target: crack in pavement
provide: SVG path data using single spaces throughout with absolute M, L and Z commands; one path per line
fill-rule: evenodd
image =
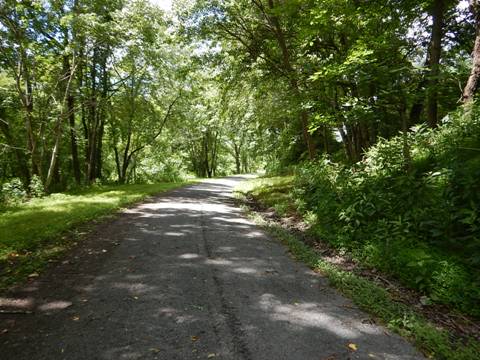
M 240 355 L 243 360 L 251 360 L 252 356 L 245 340 L 246 335 L 242 328 L 242 323 L 236 315 L 234 307 L 230 305 L 224 293 L 224 287 L 221 281 L 217 275 L 218 269 L 213 269 L 212 279 L 215 285 L 215 289 L 221 304 L 221 312 L 225 319 L 230 332 L 232 342 L 236 353 Z M 205 220 L 204 214 L 202 211 L 201 218 L 202 237 L 205 251 L 208 259 L 213 259 L 212 251 L 207 238 L 207 226 Z

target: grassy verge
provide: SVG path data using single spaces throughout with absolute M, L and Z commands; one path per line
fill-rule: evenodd
M 293 210 L 293 199 L 290 194 L 290 192 L 293 188 L 293 184 L 294 176 L 283 176 L 281 177 L 257 178 L 242 183 L 234 190 L 237 192 L 243 194 L 249 194 L 266 206 L 272 207 L 279 215 L 283 215 L 289 211 Z
M 276 222 L 268 221 L 258 213 L 246 209 L 250 216 L 258 224 L 285 244 L 294 256 L 314 270 L 328 277 L 332 285 L 354 301 L 359 307 L 368 312 L 392 330 L 410 339 L 423 352 L 431 358 L 440 359 L 468 360 L 477 358 L 480 351 L 480 344 L 474 340 L 456 340 L 447 330 L 441 329 L 430 322 L 413 308 L 393 299 L 387 290 L 369 280 L 348 271 L 345 271 L 326 261 L 317 252 Z M 285 215 L 294 206 L 289 190 L 291 186 L 292 178 L 279 178 L 258 179 L 242 184 L 237 190 L 240 198 L 248 193 L 263 204 L 275 208 L 279 215 Z
M 125 206 L 142 200 L 148 196 L 162 192 L 185 185 L 185 183 L 161 183 L 163 184 L 141 185 L 105 186 L 81 190 L 76 192 L 52 194 L 44 198 L 40 198 L 8 208 L 0 214 L 0 290 L 23 280 L 31 274 L 39 272 L 48 262 L 62 254 L 72 244 L 72 236 L 62 236 L 76 226 L 112 213 Z

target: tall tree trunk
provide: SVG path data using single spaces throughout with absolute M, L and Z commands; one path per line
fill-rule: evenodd
M 19 70 L 16 77 L 17 88 L 25 111 L 25 126 L 27 133 L 27 148 L 30 154 L 31 159 L 32 173 L 34 175 L 38 175 L 42 178 L 42 167 L 37 155 L 37 143 L 33 127 L 34 119 L 33 110 L 34 112 L 33 97 L 33 89 L 28 62 L 27 52 L 23 49 L 23 45 L 21 45 L 21 56 L 19 66 Z M 23 77 L 24 86 L 21 85 Z
M 87 120 L 87 103 L 85 99 L 88 94 L 85 93 L 85 89 L 84 84 L 86 83 L 85 74 L 85 66 L 86 62 L 84 56 L 84 49 L 83 51 L 84 43 L 81 39 L 79 49 L 78 72 L 77 82 L 79 91 L 80 105 L 80 121 L 83 129 L 84 151 L 84 160 L 83 165 L 85 177 L 85 180 L 88 184 L 88 153 L 89 145 L 88 141 L 89 137 L 89 132 Z
M 445 0 L 434 0 L 432 11 L 432 30 L 430 47 L 429 51 L 430 65 L 430 69 L 427 93 L 427 122 L 430 127 L 435 128 L 438 123 L 438 77 L 440 73 L 440 67 L 439 69 L 441 55 L 443 31 L 444 25 L 444 18 L 446 7 Z
M 75 120 L 75 98 L 70 88 L 70 90 L 67 95 L 67 105 L 70 133 L 70 142 L 72 162 L 72 169 L 76 184 L 79 185 L 81 184 L 81 174 L 80 163 L 78 153 L 78 143 Z M 77 30 L 75 26 L 71 27 L 72 37 L 72 42 L 75 47 L 77 40 Z M 73 12 L 74 16 L 79 16 L 78 0 L 74 0 L 73 7 Z M 64 71 L 70 68 L 68 55 L 64 55 L 63 63 L 64 67 Z M 65 31 L 64 34 L 65 44 L 65 48 L 69 45 L 68 36 L 68 31 Z M 80 62 L 84 59 L 80 58 Z
M 240 150 L 239 146 L 235 143 L 234 144 L 234 152 L 236 168 L 236 174 L 240 174 L 241 172 L 241 163 L 240 154 Z
M 72 64 L 70 65 L 67 58 L 64 68 L 65 72 L 62 71 L 62 82 L 66 83 L 64 87 L 64 91 L 62 95 L 60 106 L 60 113 L 58 116 L 55 126 L 55 141 L 51 156 L 50 163 L 47 175 L 45 182 L 45 190 L 48 191 L 51 185 L 54 178 L 55 172 L 58 172 L 58 156 L 60 149 L 61 142 L 63 131 L 63 123 L 67 109 L 68 97 L 69 97 L 72 80 L 74 76 L 75 68 L 75 59 L 72 60 Z
M 42 174 L 42 164 L 37 155 L 37 138 L 35 133 L 33 107 L 34 96 L 33 91 L 31 66 L 27 49 L 30 40 L 18 16 L 15 12 L 10 13 L 8 6 L 5 11 L 1 11 L 2 25 L 6 27 L 14 36 L 15 40 L 15 44 L 18 48 L 18 59 L 14 60 L 10 63 L 12 72 L 14 74 L 17 91 L 23 108 L 26 133 L 26 145 L 31 161 L 31 174 L 38 175 L 43 179 Z
M 71 152 L 72 158 L 72 168 L 76 184 L 79 185 L 81 184 L 81 174 L 79 158 L 78 153 L 78 144 L 75 123 L 75 101 L 73 95 L 70 93 L 67 101 L 70 133 Z
M 274 29 L 274 33 L 282 53 L 282 58 L 283 66 L 290 79 L 290 86 L 296 99 L 300 99 L 301 92 L 300 91 L 299 84 L 296 72 L 291 62 L 289 49 L 286 42 L 284 33 L 278 18 L 275 14 L 271 14 L 270 18 Z M 307 148 L 310 160 L 314 158 L 316 150 L 308 129 L 308 115 L 307 111 L 303 109 L 299 109 L 300 119 L 304 141 Z M 276 11 L 274 0 L 268 0 L 268 5 L 271 10 Z
M 209 155 L 208 136 L 208 130 L 207 132 L 203 134 L 203 148 L 204 164 L 203 166 L 205 170 L 206 176 L 207 174 L 208 178 L 211 178 L 212 176 L 209 163 Z
M 438 77 L 440 73 L 439 64 L 440 64 L 443 34 L 444 30 L 444 19 L 448 0 L 433 0 L 430 13 L 432 17 L 432 28 L 425 66 L 429 69 L 418 85 L 416 93 L 421 93 L 422 95 L 417 95 L 417 98 L 410 110 L 409 119 L 410 124 L 417 124 L 420 120 L 421 115 L 424 109 L 424 93 L 423 89 L 426 88 L 426 96 L 427 118 L 428 125 L 433 128 L 437 126 L 438 120 Z
M 70 87 L 68 87 L 65 94 L 67 98 L 67 113 L 69 122 L 70 132 L 70 140 L 72 163 L 72 168 L 75 180 L 77 185 L 80 185 L 81 181 L 80 162 L 79 164 L 78 154 L 77 139 L 75 127 L 75 101 Z M 73 75 L 71 73 L 69 56 L 64 55 L 63 60 L 63 72 L 68 79 L 72 79 Z M 68 45 L 68 33 L 65 32 L 64 37 L 65 35 L 65 47 L 69 46 Z
M 218 147 L 218 132 L 215 132 L 215 135 L 213 139 L 212 151 L 211 158 L 211 165 L 212 173 L 215 178 L 216 174 L 217 167 Z
M 479 85 L 480 73 L 480 4 L 479 0 L 470 0 L 470 6 L 471 10 L 475 17 L 476 35 L 473 52 L 473 62 L 471 72 L 469 78 L 465 87 L 463 91 L 462 100 L 465 103 L 469 103 L 473 101 L 474 97 Z
M 107 66 L 107 59 L 109 50 L 108 48 L 104 50 L 102 58 L 102 83 L 101 102 L 98 113 L 98 123 L 99 125 L 98 130 L 96 151 L 95 158 L 96 156 L 95 163 L 96 163 L 95 170 L 95 178 L 102 178 L 102 169 L 103 155 L 102 157 L 103 143 L 105 121 L 107 114 L 107 100 L 108 94 L 109 76 Z
M 98 50 L 94 47 L 92 61 L 90 72 L 90 79 L 91 83 L 90 90 L 88 108 L 88 114 L 87 127 L 88 137 L 86 158 L 87 170 L 87 182 L 92 183 L 95 179 L 95 165 L 96 155 L 97 133 L 97 100 L 98 102 L 97 93 L 97 85 L 96 81 L 97 75 L 97 54 Z
M 31 155 L 32 169 L 32 174 L 42 176 L 42 166 L 38 159 L 37 154 L 37 144 L 33 128 L 34 117 L 33 116 L 33 91 L 29 73 L 27 69 L 24 70 L 25 84 L 24 107 L 26 112 L 25 117 L 25 124 L 27 132 L 27 147 Z M 26 67 L 26 63 L 22 66 Z
M 241 157 L 242 161 L 242 166 L 244 174 L 245 173 L 249 173 L 250 171 L 249 164 L 248 153 L 245 151 L 244 151 Z
M 104 126 L 104 120 L 103 118 L 99 120 L 100 123 L 98 132 L 96 149 L 95 158 L 95 178 L 97 179 L 101 179 L 102 177 L 103 148 Z
M 329 132 L 329 128 L 327 125 L 323 125 L 323 130 L 324 146 L 324 150 L 325 154 L 328 154 L 329 152 L 329 138 L 328 134 Z
M 64 113 L 62 110 L 57 119 L 54 132 L 55 134 L 55 138 L 54 147 L 53 147 L 49 166 L 47 176 L 45 182 L 45 190 L 48 191 L 52 183 L 54 177 L 54 173 L 56 169 L 59 151 L 60 151 L 60 144 L 63 132 L 63 121 Z
M 118 181 L 120 184 L 123 178 L 122 172 L 122 168 L 120 163 L 120 159 L 118 149 L 116 145 L 115 144 L 113 148 L 114 150 L 115 160 L 117 172 L 118 177 Z
M 119 178 L 119 184 L 123 184 L 127 181 L 126 177 L 131 157 L 129 153 L 131 144 L 131 139 L 132 133 L 130 127 L 129 132 L 127 138 L 127 142 L 124 150 L 121 169 L 121 175 Z
M 352 143 L 354 147 L 354 153 L 353 151 L 355 161 L 359 161 L 361 159 L 361 155 L 363 151 L 362 142 L 362 138 L 359 124 L 358 123 L 346 128 L 348 129 L 348 131 L 347 135 L 350 134 Z

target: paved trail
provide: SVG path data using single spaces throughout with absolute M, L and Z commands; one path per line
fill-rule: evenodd
M 16 360 L 29 359 L 231 359 L 248 360 L 395 359 L 418 359 L 422 358 L 406 341 L 369 322 L 367 316 L 327 285 L 327 281 L 290 257 L 286 249 L 242 216 L 231 200 L 231 190 L 243 178 L 233 177 L 207 182 L 172 191 L 127 211 L 114 220 L 100 225 L 69 258 L 31 284 L 0 299 L 3 311 L 0 317 L 0 358 Z M 355 352 L 348 350 L 348 343 L 355 343 L 359 349 Z M 21 312 L 7 315 L 4 310 Z

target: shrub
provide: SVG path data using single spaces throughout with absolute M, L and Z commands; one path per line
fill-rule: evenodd
M 298 210 L 316 220 L 312 230 L 337 248 L 347 249 L 356 257 L 368 264 L 389 272 L 406 284 L 427 294 L 432 300 L 452 305 L 472 315 L 480 315 L 480 290 L 478 266 L 480 262 L 480 158 L 480 119 L 478 107 L 473 112 L 466 115 L 460 112 L 451 115 L 438 130 L 428 130 L 420 126 L 408 136 L 412 160 L 410 168 L 406 171 L 403 155 L 403 140 L 400 136 L 380 141 L 367 152 L 363 161 L 352 166 L 335 163 L 325 158 L 318 161 L 305 163 L 297 169 L 294 193 Z
M 20 179 L 18 178 L 14 178 L 7 182 L 2 185 L 2 199 L 4 203 L 9 204 L 15 204 L 23 201 L 27 198 L 27 193 Z
M 45 196 L 45 192 L 43 184 L 40 177 L 37 175 L 33 175 L 29 185 L 29 192 L 30 196 L 39 198 Z

